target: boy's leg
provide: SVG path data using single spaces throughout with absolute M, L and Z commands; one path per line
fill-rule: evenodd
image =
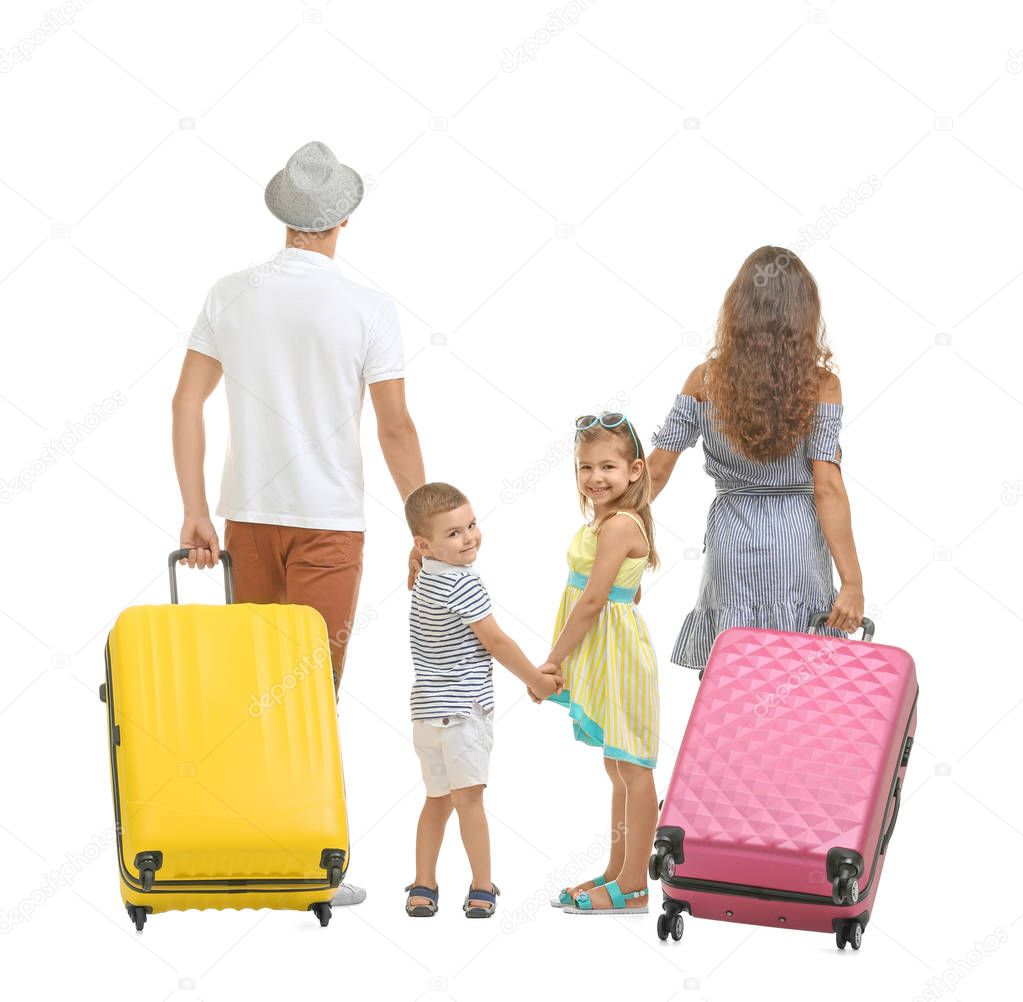
M 334 679 L 335 694 L 339 688 L 348 643 L 355 615 L 362 570 L 364 532 L 282 527 L 286 559 L 287 602 L 311 606 L 321 613 L 327 625 Z
M 453 809 L 450 794 L 440 796 L 427 796 L 419 819 L 416 841 L 416 874 L 414 884 L 437 889 L 436 867 L 447 822 Z M 411 896 L 408 901 L 411 906 L 429 904 L 428 899 L 418 896 Z
M 416 849 L 416 877 L 412 883 L 433 888 L 437 888 L 436 865 L 447 821 L 453 808 L 450 796 L 450 781 L 446 771 L 444 756 L 444 745 L 447 726 L 453 721 L 451 717 L 414 720 L 412 726 L 412 740 L 420 762 L 426 797 L 417 828 Z M 428 900 L 420 896 L 409 898 L 409 905 L 428 904 Z
M 451 801 L 458 814 L 461 838 L 471 867 L 473 887 L 483 890 L 492 890 L 489 830 L 483 803 L 483 785 L 452 789 L 450 796 Z M 493 906 L 490 902 L 470 899 L 470 905 L 489 909 Z
M 276 525 L 225 520 L 224 548 L 230 552 L 232 561 L 232 577 L 236 603 L 283 603 L 286 599 L 286 580 L 284 558 L 281 545 L 280 528 Z
M 473 703 L 471 714 L 445 730 L 443 747 L 446 772 L 451 785 L 450 798 L 459 818 L 460 833 L 469 861 L 472 873 L 472 886 L 482 890 L 492 890 L 489 829 L 483 803 L 483 793 L 489 777 L 489 762 L 493 741 L 493 711 L 484 712 L 479 704 Z M 490 902 L 470 899 L 470 904 L 487 909 L 493 908 Z

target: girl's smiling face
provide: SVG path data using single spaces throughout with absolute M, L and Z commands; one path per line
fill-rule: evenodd
M 577 483 L 580 493 L 591 501 L 595 511 L 602 510 L 607 506 L 616 502 L 625 492 L 630 484 L 638 480 L 642 472 L 643 460 L 631 459 L 623 453 L 621 438 L 616 436 L 601 436 L 592 440 L 578 443 L 576 450 L 576 463 Z

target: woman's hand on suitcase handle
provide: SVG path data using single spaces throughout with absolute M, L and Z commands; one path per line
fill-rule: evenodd
M 208 515 L 200 516 L 186 515 L 180 533 L 180 548 L 190 550 L 187 560 L 180 560 L 179 564 L 187 563 L 190 568 L 203 568 L 215 566 L 219 562 L 220 548 L 216 530 Z
M 864 598 L 862 585 L 857 583 L 843 583 L 826 624 L 850 634 L 862 626 L 864 607 Z

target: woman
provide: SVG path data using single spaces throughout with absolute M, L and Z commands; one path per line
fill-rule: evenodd
M 665 487 L 680 453 L 703 438 L 706 471 L 715 480 L 717 495 L 708 513 L 704 568 L 697 603 L 684 620 L 670 659 L 678 665 L 703 669 L 716 635 L 733 625 L 806 632 L 815 613 L 829 613 L 826 632 L 834 635 L 858 629 L 864 612 L 862 577 L 852 534 L 850 509 L 840 470 L 841 386 L 831 367 L 816 283 L 800 259 L 784 249 L 765 245 L 748 256 L 725 295 L 718 322 L 715 341 L 706 361 L 691 372 L 664 423 L 655 435 L 649 460 L 654 498 Z M 837 595 L 832 581 L 832 558 L 842 583 Z

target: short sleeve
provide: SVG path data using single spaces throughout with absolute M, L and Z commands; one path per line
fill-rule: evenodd
M 701 435 L 700 402 L 688 394 L 678 394 L 671 410 L 663 423 L 656 431 L 651 440 L 654 447 L 670 452 L 680 452 L 695 445 Z
M 197 317 L 186 347 L 221 361 L 221 357 L 216 344 L 212 322 L 214 289 L 212 287 L 207 294 L 204 304 Z
M 387 297 L 381 304 L 371 323 L 367 353 L 363 368 L 363 379 L 366 384 L 384 380 L 404 378 L 404 365 L 402 343 L 398 315 L 394 302 Z
M 843 409 L 843 404 L 819 403 L 817 409 L 812 430 L 807 443 L 809 460 L 829 461 L 841 466 L 841 451 L 839 441 Z
M 487 591 L 481 579 L 476 574 L 466 573 L 456 580 L 445 604 L 449 610 L 459 617 L 463 624 L 467 625 L 482 619 L 491 614 L 491 602 Z

